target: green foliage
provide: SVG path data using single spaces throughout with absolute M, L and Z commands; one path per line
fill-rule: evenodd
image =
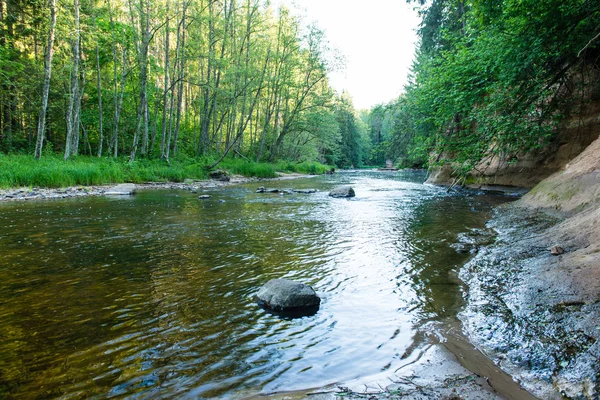
M 304 174 L 315 175 L 319 175 L 324 174 L 331 170 L 331 166 L 322 164 L 318 162 L 308 162 L 296 163 L 288 161 L 278 162 L 275 166 L 276 170 L 282 172 L 290 172 Z
M 143 160 L 130 163 L 125 159 L 100 159 L 93 157 L 80 156 L 65 162 L 62 157 L 54 156 L 46 156 L 36 161 L 32 157 L 24 155 L 0 155 L 0 187 L 4 188 L 17 187 L 64 187 L 80 185 L 100 185 L 113 183 L 130 182 L 134 183 L 167 181 L 178 182 L 182 181 L 186 178 L 203 179 L 207 178 L 207 173 L 202 164 L 192 163 L 187 160 L 179 161 L 174 159 L 169 167 L 164 161 L 154 160 Z
M 45 122 L 43 157 L 57 153 L 92 156 L 100 154 L 117 158 L 127 155 L 142 163 L 120 168 L 130 180 L 138 181 L 158 179 L 181 180 L 185 173 L 174 168 L 167 168 L 155 159 L 171 160 L 174 166 L 181 156 L 217 159 L 237 153 L 256 161 L 292 160 L 296 163 L 319 162 L 334 165 L 341 156 L 342 139 L 335 112 L 335 97 L 326 74 L 340 67 L 339 59 L 329 46 L 323 31 L 315 26 L 304 27 L 299 18 L 283 5 L 275 9 L 269 2 L 240 0 L 219 2 L 196 0 L 180 3 L 163 0 L 117 0 L 106 2 L 57 2 L 36 0 L 32 2 L 8 2 L 0 20 L 0 152 L 7 154 L 32 154 L 35 147 L 45 73 L 44 59 L 50 37 L 54 37 L 52 65 Z M 243 173 L 256 176 L 274 176 L 271 166 L 236 166 Z M 74 55 L 75 43 L 79 44 L 79 52 Z M 51 23 L 54 10 L 57 24 Z M 73 93 L 75 86 L 82 92 Z
M 258 163 L 241 159 L 226 159 L 220 164 L 218 168 L 227 170 L 231 173 L 250 177 L 269 178 L 273 178 L 277 176 L 277 170 L 273 164 L 265 163 Z
M 117 159 L 82 156 L 72 158 L 65 162 L 60 156 L 46 156 L 37 161 L 27 155 L 0 155 L 0 188 L 27 187 L 65 187 L 83 185 L 101 185 L 126 182 L 138 183 L 151 182 L 181 182 L 187 179 L 208 179 L 208 173 L 206 166 L 215 161 L 210 158 L 194 158 L 182 156 L 171 160 L 170 165 L 160 160 L 139 159 L 131 163 L 125 157 Z M 281 161 L 274 164 L 253 162 L 237 158 L 227 158 L 217 167 L 231 173 L 248 177 L 273 178 L 278 176 L 277 172 L 309 174 L 324 174 L 333 167 L 316 162 L 303 162 Z
M 350 97 L 344 92 L 337 102 L 336 109 L 336 119 L 339 126 L 341 138 L 341 143 L 340 156 L 336 164 L 343 168 L 356 167 L 360 167 L 362 162 L 361 151 L 361 137 L 358 124 L 356 120 L 355 113 Z
M 434 0 L 428 3 L 420 1 L 422 21 L 420 32 L 421 44 L 413 69 L 413 79 L 399 99 L 385 106 L 379 106 L 371 110 L 371 136 L 382 143 L 389 139 L 388 156 L 398 160 L 403 165 L 432 163 L 444 163 L 450 157 L 459 175 L 468 174 L 486 155 L 497 155 L 506 160 L 514 160 L 527 153 L 539 151 L 551 140 L 575 96 L 583 97 L 595 83 L 576 77 L 588 66 L 597 68 L 599 48 L 593 43 L 580 58 L 577 53 L 596 35 L 600 20 L 600 10 L 596 2 L 583 0 L 566 1 L 558 0 Z M 372 157 L 380 161 L 386 150 L 375 147 Z

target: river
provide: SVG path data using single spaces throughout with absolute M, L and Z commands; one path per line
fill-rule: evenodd
M 244 394 L 310 388 L 395 371 L 411 354 L 427 345 L 429 333 L 455 320 L 463 302 L 464 290 L 457 278 L 457 271 L 471 255 L 457 252 L 453 245 L 459 235 L 480 234 L 494 206 L 510 201 L 510 197 L 470 191 L 452 191 L 424 184 L 424 172 L 384 172 L 362 171 L 287 181 L 261 182 L 275 188 L 318 189 L 318 193 L 286 195 L 256 193 L 257 183 L 205 190 L 212 198 L 203 201 L 188 191 L 148 190 L 127 198 L 104 197 L 6 203 L 0 204 L 0 394 L 16 398 L 163 397 L 238 397 Z M 312 285 L 323 301 L 315 316 L 287 320 L 262 310 L 252 297 L 268 279 L 285 277 Z M 352 199 L 333 199 L 327 195 L 329 188 L 350 183 L 358 195 Z

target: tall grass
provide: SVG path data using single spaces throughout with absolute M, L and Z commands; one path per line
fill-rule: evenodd
M 153 160 L 141 159 L 130 164 L 126 158 L 120 159 L 100 158 L 81 156 L 65 161 L 59 156 L 45 156 L 35 161 L 31 155 L 0 155 L 0 188 L 23 187 L 63 187 L 83 185 L 98 185 L 127 182 L 137 183 L 146 182 L 180 182 L 186 179 L 206 179 L 208 172 L 204 166 L 210 164 L 210 160 L 188 158 L 172 159 L 170 165 L 161 160 Z M 270 178 L 276 177 L 278 172 L 294 172 L 308 174 L 321 174 L 327 172 L 330 167 L 314 162 L 295 163 L 289 162 L 278 162 L 277 164 L 257 163 L 240 159 L 225 159 L 217 168 L 226 170 L 230 173 L 251 177 Z
M 333 167 L 316 162 L 309 162 L 295 163 L 288 161 L 284 161 L 276 163 L 276 169 L 279 171 L 290 172 L 294 172 L 304 174 L 319 175 L 324 174 L 330 171 Z
M 225 169 L 232 173 L 250 177 L 271 178 L 278 177 L 277 172 L 292 173 L 311 174 L 318 175 L 323 174 L 331 170 L 331 167 L 315 162 L 309 162 L 297 163 L 289 161 L 280 161 L 274 164 L 266 163 L 260 163 L 239 159 L 226 159 L 220 164 L 219 168 Z
M 221 162 L 217 168 L 226 170 L 231 173 L 249 177 L 270 178 L 277 177 L 277 170 L 273 164 L 265 163 L 258 163 L 241 159 L 226 159 Z

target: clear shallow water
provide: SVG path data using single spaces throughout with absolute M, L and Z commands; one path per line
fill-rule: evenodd
M 425 333 L 455 316 L 462 302 L 462 293 L 453 270 L 468 258 L 450 247 L 458 233 L 484 226 L 492 207 L 510 199 L 469 192 L 448 194 L 445 189 L 421 184 L 425 174 L 359 172 L 291 181 L 265 182 L 266 187 L 320 189 L 319 194 L 284 196 L 254 193 L 258 183 L 209 191 L 211 200 L 197 200 L 197 195 L 182 191 L 145 191 L 131 198 L 94 198 L 0 204 L 0 393 L 15 398 L 54 397 L 74 398 L 107 397 L 159 398 L 238 397 L 251 393 L 309 388 L 395 370 L 409 354 L 427 342 Z M 251 299 L 263 283 L 282 276 L 312 285 L 322 298 L 320 311 L 312 317 L 287 320 L 261 310 Z M 354 199 L 333 199 L 326 195 L 331 186 L 351 183 L 358 194 Z

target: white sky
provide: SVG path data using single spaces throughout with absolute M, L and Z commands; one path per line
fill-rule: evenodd
M 356 109 L 367 109 L 376 104 L 388 102 L 398 97 L 407 81 L 415 50 L 416 35 L 419 19 L 412 6 L 403 0 L 274 0 L 273 5 L 283 2 L 293 10 L 295 15 L 306 15 L 306 23 L 314 22 L 325 31 L 331 46 L 336 48 L 345 56 L 346 62 L 345 72 L 331 74 L 330 81 L 333 87 L 339 92 L 345 90 L 351 95 Z

